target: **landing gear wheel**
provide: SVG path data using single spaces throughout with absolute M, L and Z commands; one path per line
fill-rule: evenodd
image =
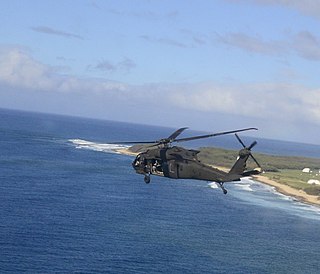
M 147 184 L 151 183 L 150 182 L 150 175 L 145 175 L 144 178 L 144 182 Z
M 220 182 L 218 183 L 224 194 L 227 194 L 227 190 L 224 188 L 223 183 L 224 182 Z

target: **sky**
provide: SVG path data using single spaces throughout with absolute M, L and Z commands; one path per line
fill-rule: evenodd
M 203 0 L 199 1 L 183 0 L 74 0 L 2 0 L 0 4 L 0 108 L 24 110 L 164 126 L 178 128 L 187 126 L 192 129 L 213 132 L 256 126 L 260 130 L 253 136 L 291 141 L 320 144 L 320 0 Z

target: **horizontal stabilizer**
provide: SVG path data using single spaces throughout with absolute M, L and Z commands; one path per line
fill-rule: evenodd
M 262 172 L 261 168 L 257 168 L 255 169 L 243 172 L 242 175 L 242 176 L 247 177 L 254 175 L 258 175 Z

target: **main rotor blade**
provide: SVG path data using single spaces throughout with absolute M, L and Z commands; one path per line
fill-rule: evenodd
M 161 139 L 162 140 L 152 141 L 131 141 L 117 142 L 113 142 L 109 144 L 154 144 L 154 146 L 156 146 L 162 143 L 169 143 L 171 142 L 185 130 L 188 128 L 186 127 L 185 127 L 177 130 L 173 133 L 167 138 Z
M 172 140 L 176 139 L 176 137 L 180 135 L 183 131 L 187 129 L 189 127 L 185 127 L 181 128 L 177 130 L 168 137 L 167 139 Z
M 111 143 L 107 142 L 110 144 L 156 144 L 159 142 L 155 141 L 132 141 L 134 142 L 130 141 L 132 142 L 128 141 L 123 141 L 125 142 L 109 142 Z
M 178 139 L 173 140 L 173 142 L 180 142 L 189 141 L 193 140 L 206 138 L 219 136 L 222 135 L 230 134 L 244 131 L 253 130 L 259 130 L 256 128 L 244 128 L 246 129 L 241 129 L 230 131 L 228 131 L 216 133 L 204 135 L 191 137 Z

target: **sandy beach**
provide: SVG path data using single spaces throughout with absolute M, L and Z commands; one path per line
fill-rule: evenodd
M 129 148 L 123 148 L 119 149 L 115 149 L 114 151 L 121 154 L 132 156 L 136 156 L 137 154 L 137 153 L 130 151 Z
M 276 191 L 287 196 L 293 197 L 298 200 L 304 203 L 320 206 L 320 201 L 319 196 L 310 195 L 301 190 L 299 190 L 283 184 L 281 184 L 262 175 L 254 175 L 256 176 L 252 176 L 253 180 L 275 187 Z M 122 149 L 118 149 L 114 150 L 118 153 L 119 153 L 132 156 L 136 156 L 138 154 L 129 150 L 129 148 L 123 148 Z M 219 167 L 215 167 L 221 169 L 227 172 L 226 168 Z
M 320 201 L 318 196 L 310 195 L 301 190 L 299 190 L 283 184 L 281 184 L 266 177 L 262 175 L 256 175 L 252 177 L 252 178 L 257 181 L 274 187 L 278 192 L 283 194 L 289 196 L 293 197 L 302 202 L 314 205 L 316 205 L 320 206 Z

